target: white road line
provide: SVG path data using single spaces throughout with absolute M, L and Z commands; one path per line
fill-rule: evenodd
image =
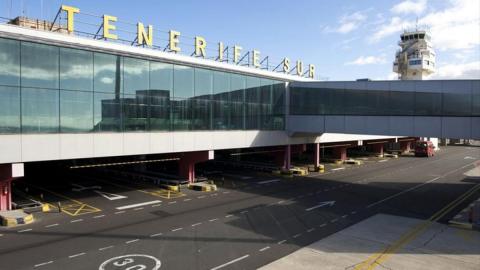
M 162 233 L 158 233 L 150 235 L 150 237 L 155 237 L 163 235 Z
M 60 225 L 57 223 L 53 224 L 51 224 L 44 227 L 47 228 L 54 227 Z
M 285 201 L 283 200 L 281 200 L 277 202 L 277 204 L 281 204 Z
M 159 200 L 155 200 L 153 201 L 145 202 L 136 204 L 121 206 L 120 207 L 116 207 L 117 210 L 124 210 L 128 209 L 135 208 L 142 206 L 150 205 L 160 203 L 162 202 Z
M 227 194 L 231 192 L 228 191 L 224 191 L 223 194 Z
M 190 201 L 192 199 L 188 198 L 186 199 L 183 200 L 185 201 Z
M 248 254 L 246 255 L 245 255 L 236 259 L 230 261 L 226 263 L 213 268 L 210 270 L 216 270 L 220 269 L 237 262 L 247 258 L 249 257 L 249 254 Z
M 132 239 L 134 240 L 126 241 L 125 244 L 130 244 L 138 241 L 141 239 Z
M 19 230 L 18 233 L 29 232 L 27 231 L 32 231 L 31 227 L 30 229 Z
M 94 219 L 101 218 L 105 217 L 105 215 L 98 215 L 93 217 Z
M 297 238 L 301 236 L 303 234 L 300 233 L 298 234 L 293 235 L 293 238 Z
M 168 204 L 174 204 L 178 202 L 176 201 L 170 201 L 172 202 L 168 202 Z
M 81 222 L 84 220 L 82 219 L 78 219 L 70 221 L 70 223 L 74 223 Z
M 320 225 L 318 226 L 320 227 L 324 227 L 328 224 L 325 223 Z
M 110 246 L 104 247 L 97 249 L 100 251 L 101 251 L 115 247 L 112 245 Z
M 259 182 L 256 184 L 264 184 L 278 182 L 282 180 L 279 179 L 274 179 L 272 180 L 268 180 Z
M 154 207 L 158 207 L 162 205 L 160 204 L 156 204 L 151 206 L 153 208 Z
M 329 222 L 334 223 L 338 221 L 338 219 L 333 219 Z
M 73 258 L 81 256 L 87 254 L 85 253 L 80 253 L 76 254 L 68 256 L 68 258 Z
M 34 265 L 35 269 L 37 267 L 39 267 L 53 263 L 53 261 L 50 261 L 46 262 Z
M 133 211 L 137 211 L 145 209 L 143 207 L 139 207 L 134 209 L 133 210 Z
M 351 213 L 352 215 L 358 213 L 356 211 L 352 211 Z
M 213 218 L 215 219 L 210 219 L 209 222 L 212 222 L 218 220 L 218 218 Z
M 117 212 L 113 213 L 115 214 L 121 214 L 126 212 L 124 211 L 119 211 Z
M 233 216 L 234 215 L 226 215 L 225 218 L 229 218 Z
M 270 246 L 267 246 L 259 250 L 259 252 L 262 252 L 266 250 L 270 249 Z
M 243 210 L 245 211 L 241 211 L 240 214 L 244 214 L 248 212 L 248 210 Z
M 343 215 L 342 218 L 345 218 L 349 215 Z
M 312 228 L 306 231 L 308 232 L 309 233 L 315 230 L 316 229 Z
M 278 242 L 276 243 L 278 244 L 282 244 L 286 242 L 288 240 L 282 240 Z
M 377 162 L 385 162 L 389 160 L 385 159 L 384 160 L 380 160 Z
M 174 232 L 184 229 L 180 227 L 181 228 L 177 228 L 170 230 L 173 232 Z
M 207 197 L 204 195 L 201 196 L 199 196 L 196 198 L 201 199 Z
M 382 203 L 391 199 L 399 196 L 403 194 L 418 188 L 422 186 L 426 185 L 435 181 L 441 178 L 442 177 L 436 177 L 424 183 L 420 184 L 395 194 L 386 198 L 371 204 L 366 207 L 367 208 L 369 208 Z
M 344 169 L 346 168 L 343 167 L 339 168 L 331 169 L 331 171 L 345 170 Z
M 197 223 L 193 224 L 190 226 L 194 227 L 202 224 L 202 222 Z

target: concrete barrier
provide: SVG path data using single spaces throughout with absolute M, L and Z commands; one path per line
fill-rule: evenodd
M 201 183 L 196 183 L 188 184 L 188 188 L 192 190 L 207 192 L 215 191 L 217 190 L 217 186 L 213 183 L 207 182 L 199 182 Z
M 15 210 L 11 211 L 0 211 L 0 217 L 2 226 L 12 227 L 14 226 L 33 223 L 34 219 L 34 218 L 32 214 L 25 213 L 23 210 Z

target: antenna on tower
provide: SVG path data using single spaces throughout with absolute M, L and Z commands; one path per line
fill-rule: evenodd
M 416 24 L 415 31 L 418 31 L 418 15 L 416 18 Z

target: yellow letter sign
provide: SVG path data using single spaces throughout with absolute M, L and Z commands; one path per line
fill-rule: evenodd
M 109 23 L 114 22 L 118 21 L 117 20 L 117 17 L 108 15 L 104 15 L 103 18 L 103 36 L 104 38 L 113 39 L 118 39 L 117 35 L 110 33 L 110 30 L 113 30 L 112 31 L 116 29 L 116 26 L 112 24 Z
M 61 10 L 66 11 L 67 15 L 67 31 L 71 33 L 72 32 L 74 31 L 74 14 L 80 12 L 80 9 L 70 6 L 62 5 L 61 8 Z

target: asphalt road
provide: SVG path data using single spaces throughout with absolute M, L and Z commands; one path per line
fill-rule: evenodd
M 480 147 L 444 147 L 434 158 L 403 157 L 382 162 L 370 162 L 361 166 L 353 166 L 319 175 L 287 179 L 247 172 L 228 173 L 226 184 L 216 192 L 208 193 L 188 191 L 177 197 L 160 192 L 157 188 L 136 182 L 127 181 L 118 176 L 94 174 L 87 176 L 81 172 L 56 179 L 36 179 L 30 176 L 24 181 L 17 183 L 16 188 L 25 189 L 51 203 L 60 201 L 66 212 L 39 214 L 35 223 L 11 229 L 0 228 L 0 269 L 156 269 L 160 264 L 162 269 L 255 269 L 270 262 L 378 213 L 385 213 L 426 219 L 475 185 L 473 181 L 466 181 L 463 173 L 473 168 L 480 159 Z M 440 221 L 445 222 L 450 216 L 455 214 L 455 210 Z

